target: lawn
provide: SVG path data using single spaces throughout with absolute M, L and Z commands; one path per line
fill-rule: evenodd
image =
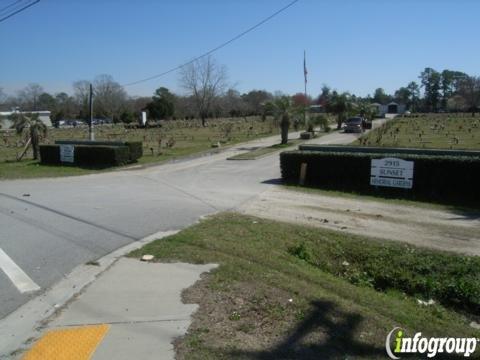
M 209 218 L 173 236 L 156 241 L 129 255 L 138 257 L 144 254 L 154 254 L 156 261 L 181 261 L 193 263 L 216 263 L 221 266 L 183 293 L 184 301 L 201 305 L 186 336 L 176 342 L 177 359 L 297 359 L 340 358 L 385 359 L 385 336 L 396 326 L 401 326 L 409 336 L 420 330 L 425 336 L 480 336 L 480 332 L 468 325 L 477 318 L 480 293 L 480 259 L 426 250 L 405 245 L 325 230 L 276 222 L 230 213 L 224 213 Z M 426 300 L 435 299 L 435 305 L 420 305 L 417 299 Z
M 386 125 L 378 128 L 361 137 L 355 145 L 394 147 L 427 148 L 448 149 L 480 149 L 480 117 L 472 117 L 471 114 L 421 114 L 401 117 L 395 119 L 387 122 Z
M 210 120 L 208 127 L 202 127 L 199 120 L 190 120 L 164 121 L 161 128 L 137 129 L 128 129 L 121 125 L 103 125 L 95 128 L 95 135 L 97 140 L 143 141 L 144 156 L 139 160 L 140 164 L 163 162 L 172 159 L 215 149 L 217 145 L 226 146 L 241 142 L 278 134 L 279 127 L 272 118 L 267 118 L 264 122 L 258 117 L 250 117 L 248 118 L 240 118 L 216 119 Z M 44 166 L 32 161 L 32 154 L 30 149 L 27 153 L 24 161 L 16 162 L 16 157 L 23 149 L 25 142 L 25 136 L 18 135 L 12 130 L 0 132 L 0 179 L 47 177 L 85 174 L 100 171 L 92 169 L 81 169 L 68 166 Z M 50 129 L 46 138 L 42 139 L 42 143 L 53 144 L 55 140 L 88 139 L 88 126 L 72 128 Z

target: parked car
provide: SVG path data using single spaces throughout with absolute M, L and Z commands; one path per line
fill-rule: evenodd
M 354 118 L 349 118 L 345 123 L 344 132 L 347 133 L 362 133 L 364 130 L 363 124 L 365 120 L 361 117 L 352 117 Z

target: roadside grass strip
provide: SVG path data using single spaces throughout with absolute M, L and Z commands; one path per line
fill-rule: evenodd
M 418 332 L 430 337 L 480 337 L 480 331 L 470 326 L 473 321 L 478 322 L 478 307 L 480 296 L 480 259 L 423 249 L 418 247 L 327 230 L 278 222 L 232 213 L 223 213 L 209 218 L 172 236 L 153 242 L 129 255 L 136 258 L 149 253 L 158 261 L 181 261 L 193 263 L 216 263 L 220 266 L 183 293 L 183 302 L 200 304 L 186 336 L 175 343 L 177 359 L 227 358 L 232 359 L 261 358 L 289 358 L 302 359 L 329 358 L 382 359 L 386 357 L 385 343 L 387 335 L 397 326 L 410 336 Z

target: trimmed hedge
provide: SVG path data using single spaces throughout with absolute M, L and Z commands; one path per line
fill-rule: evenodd
M 75 146 L 74 163 L 78 165 L 87 166 L 120 165 L 124 165 L 130 162 L 130 152 L 128 146 L 87 146 L 81 145 L 79 146 Z
M 141 142 L 125 142 L 125 144 L 129 149 L 130 152 L 129 157 L 130 162 L 134 162 L 136 161 L 143 156 L 143 143 Z
M 100 146 L 80 145 L 76 145 L 74 152 L 74 161 L 73 165 L 92 167 L 113 166 L 128 164 L 131 156 L 129 146 Z M 60 158 L 60 145 L 40 145 L 40 156 L 42 164 L 70 164 L 68 163 L 61 163 Z
M 40 155 L 41 163 L 44 164 L 59 164 L 60 162 L 60 153 L 59 146 L 57 145 L 40 145 Z
M 442 202 L 473 205 L 480 205 L 480 157 L 452 156 L 435 156 L 410 154 L 334 152 L 306 151 L 297 150 L 284 152 L 280 154 L 281 171 L 283 180 L 288 183 L 298 183 L 301 163 L 307 163 L 307 169 L 305 185 L 334 190 L 350 191 L 368 194 L 376 194 Z M 395 157 L 405 160 L 414 161 L 414 176 L 412 189 L 403 189 L 383 187 L 377 187 L 370 185 L 371 159 L 377 159 L 386 157 Z
M 457 150 L 439 149 L 417 148 L 368 147 L 366 146 L 338 145 L 326 145 L 306 144 L 302 144 L 297 147 L 300 150 L 330 152 L 366 153 L 387 154 L 404 154 L 425 155 L 434 156 L 438 155 L 443 156 L 472 156 L 480 157 L 480 151 L 476 150 Z
M 57 140 L 54 144 L 67 144 L 79 146 L 80 145 L 103 146 L 128 146 L 130 153 L 129 158 L 130 162 L 134 162 L 143 156 L 143 143 L 138 141 L 138 142 L 109 141 L 101 141 L 79 140 Z

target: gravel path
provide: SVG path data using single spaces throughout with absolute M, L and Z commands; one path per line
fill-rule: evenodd
M 339 197 L 321 195 L 291 190 L 280 187 L 275 187 L 264 192 L 258 197 L 242 205 L 239 210 L 244 213 L 270 219 L 298 223 L 384 239 L 400 241 L 420 246 L 474 255 L 480 255 L 480 213 L 466 213 L 454 210 L 432 209 L 416 206 L 397 205 L 392 201 L 387 202 Z

